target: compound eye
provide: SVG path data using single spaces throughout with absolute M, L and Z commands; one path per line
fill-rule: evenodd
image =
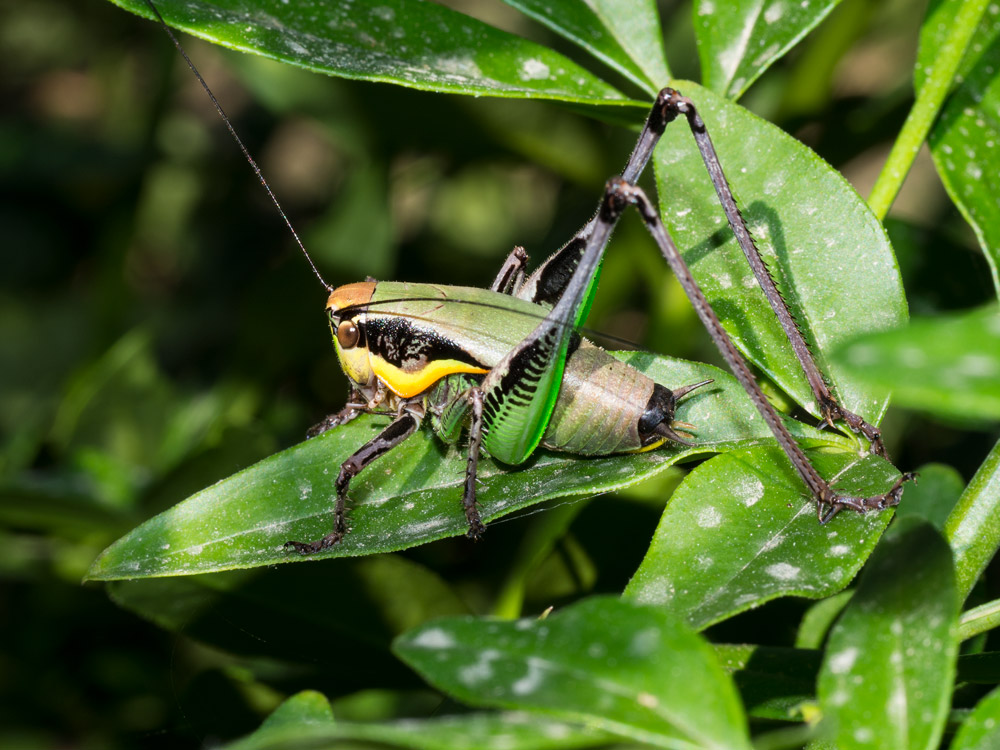
M 339 325 L 337 329 L 337 340 L 341 348 L 346 349 L 352 348 L 358 343 L 360 336 L 359 330 L 352 320 L 344 320 Z

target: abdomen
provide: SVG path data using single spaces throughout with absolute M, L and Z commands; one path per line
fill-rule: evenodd
M 559 396 L 542 443 L 546 448 L 583 455 L 607 455 L 639 450 L 645 447 L 638 428 L 656 385 L 653 380 L 587 341 L 582 341 L 580 346 L 567 360 Z

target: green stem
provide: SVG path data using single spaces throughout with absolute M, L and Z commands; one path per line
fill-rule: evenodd
M 525 591 L 530 577 L 553 550 L 557 541 L 565 535 L 570 524 L 587 504 L 581 500 L 574 502 L 560 504 L 548 509 L 525 536 L 515 562 L 510 569 L 491 612 L 494 616 L 507 619 L 513 619 L 521 616 Z
M 917 94 L 915 102 L 868 199 L 871 209 L 880 220 L 884 219 L 932 126 L 953 83 L 957 71 L 970 41 L 987 7 L 992 0 L 965 0 L 953 20 L 950 34 L 942 46 L 930 72 Z
M 1000 441 L 998 441 L 972 479 L 946 520 L 944 531 L 954 554 L 957 588 L 962 601 L 967 597 L 976 581 L 1000 546 Z
M 967 640 L 981 633 L 986 632 L 1000 626 L 1000 600 L 994 600 L 969 610 L 962 614 L 959 622 L 958 635 L 960 641 Z

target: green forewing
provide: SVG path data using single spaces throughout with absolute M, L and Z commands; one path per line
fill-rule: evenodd
M 379 282 L 368 307 L 369 317 L 377 315 L 404 318 L 415 327 L 448 339 L 485 366 L 492 367 L 537 327 L 547 310 L 535 304 L 506 295 L 479 288 L 396 282 Z

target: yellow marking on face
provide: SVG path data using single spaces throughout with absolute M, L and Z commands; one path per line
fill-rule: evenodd
M 368 385 L 372 380 L 372 372 L 367 347 L 356 347 L 346 350 L 341 348 L 334 334 L 334 347 L 343 370 L 350 379 L 361 385 Z
M 376 355 L 370 355 L 369 359 L 372 370 L 381 381 L 397 395 L 403 398 L 410 398 L 427 390 L 440 379 L 452 374 L 486 374 L 489 370 L 454 360 L 437 360 L 428 363 L 418 370 L 410 372 L 400 369 Z

